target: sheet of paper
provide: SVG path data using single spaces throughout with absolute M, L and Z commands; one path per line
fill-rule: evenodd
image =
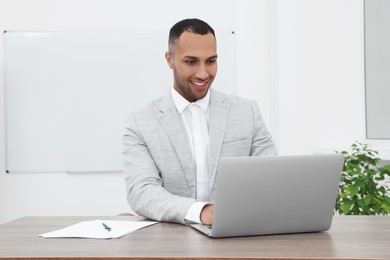
M 157 223 L 158 222 L 146 221 L 124 221 L 102 220 L 95 220 L 91 221 L 84 221 L 59 230 L 38 235 L 41 237 L 48 238 L 96 238 L 100 239 L 117 238 L 134 231 Z M 110 232 L 105 226 L 105 225 L 111 229 Z

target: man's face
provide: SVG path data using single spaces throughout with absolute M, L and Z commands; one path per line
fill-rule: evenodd
M 209 33 L 205 35 L 201 35 L 189 32 L 183 32 L 174 45 L 172 53 L 167 52 L 166 57 L 168 64 L 173 71 L 174 75 L 174 89 L 186 99 L 190 102 L 194 102 L 205 97 L 217 73 L 217 58 L 216 41 L 213 35 Z

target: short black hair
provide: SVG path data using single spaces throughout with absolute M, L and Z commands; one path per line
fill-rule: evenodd
M 170 29 L 169 35 L 168 48 L 170 52 L 172 52 L 172 48 L 175 43 L 185 31 L 201 35 L 205 35 L 211 32 L 215 39 L 215 33 L 212 27 L 208 24 L 200 19 L 193 18 L 191 19 L 185 19 L 178 22 Z

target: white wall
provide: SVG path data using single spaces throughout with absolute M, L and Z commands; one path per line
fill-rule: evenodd
M 225 1 L 208 0 L 192 1 L 170 0 L 163 1 L 155 0 L 134 1 L 123 0 L 0 0 L 0 31 L 136 31 L 141 30 L 168 31 L 175 22 L 188 17 L 198 17 L 208 22 L 217 30 L 232 30 L 236 31 L 237 57 L 237 91 L 239 95 L 256 99 L 259 101 L 265 117 L 269 118 L 268 80 L 267 47 L 267 1 L 248 0 L 244 1 L 229 0 Z M 4 88 L 3 51 L 0 51 L 0 207 L 0 223 L 28 215 L 109 215 L 121 213 L 129 210 L 126 199 L 125 187 L 122 174 L 113 173 L 89 174 L 6 174 L 4 163 Z M 0 40 L 0 49 L 3 49 L 3 42 Z
M 314 151 L 328 151 L 332 152 L 338 147 L 348 145 L 355 140 L 361 140 L 364 136 L 364 99 L 362 47 L 362 2 L 357 0 L 345 1 L 332 0 L 320 1 L 300 0 L 302 1 L 279 0 L 277 7 L 278 23 L 275 28 L 278 33 L 277 46 L 275 52 L 277 59 L 277 101 L 278 116 L 273 117 L 277 121 L 279 133 L 280 151 L 284 153 L 310 153 Z
M 273 86 L 271 96 L 272 104 L 270 117 L 275 135 L 279 145 L 279 152 L 283 154 L 289 154 L 334 152 L 336 150 L 347 149 L 356 140 L 371 144 L 373 148 L 379 150 L 381 157 L 390 159 L 390 141 L 365 140 L 364 59 L 363 0 L 277 0 L 272 2 L 273 17 L 270 23 L 270 28 L 273 32 L 270 57 L 274 60 L 270 63 L 273 74 L 270 81 Z
M 78 31 L 168 30 L 178 20 L 189 17 L 196 17 L 206 20 L 217 30 L 235 30 L 237 43 L 237 94 L 258 101 L 281 154 L 308 154 L 316 152 L 333 152 L 347 147 L 355 140 L 364 140 L 365 133 L 364 118 L 363 33 L 363 5 L 362 0 L 213 0 L 186 1 L 178 0 L 155 1 L 103 0 L 1 0 L 0 5 L 0 30 L 47 31 L 74 30 Z M 125 197 L 125 189 L 122 174 L 4 174 L 4 94 L 3 52 L 0 53 L 0 223 L 26 215 L 84 215 L 115 214 L 129 210 Z M 380 148 L 389 159 L 389 142 L 371 142 L 375 148 Z

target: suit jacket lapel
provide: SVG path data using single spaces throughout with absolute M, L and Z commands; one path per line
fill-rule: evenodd
M 209 136 L 210 140 L 209 145 L 209 189 L 212 201 L 213 194 L 215 194 L 215 189 L 214 185 L 218 163 L 220 159 L 220 155 L 229 112 L 228 106 L 224 103 L 226 99 L 224 95 L 217 91 L 212 90 L 210 94 L 209 119 L 210 124 L 209 127 Z
M 195 194 L 195 176 L 193 170 L 193 161 L 191 149 L 189 143 L 187 133 L 183 121 L 174 104 L 172 99 L 171 94 L 164 97 L 163 98 L 159 109 L 160 113 L 158 117 L 170 140 L 174 148 L 182 166 L 183 171 L 188 186 L 192 194 Z

